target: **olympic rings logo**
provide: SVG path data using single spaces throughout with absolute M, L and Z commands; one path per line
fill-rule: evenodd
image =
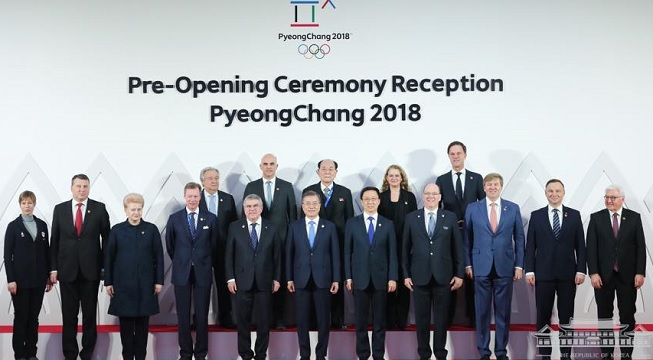
M 308 59 L 314 58 L 319 59 L 323 59 L 326 55 L 330 53 L 330 46 L 327 44 L 323 44 L 320 46 L 314 43 L 310 45 L 302 44 L 298 45 L 298 53 Z

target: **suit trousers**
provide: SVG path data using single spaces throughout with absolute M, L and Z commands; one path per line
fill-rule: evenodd
M 211 285 L 200 286 L 196 284 L 194 270 L 191 266 L 190 278 L 187 285 L 174 285 L 174 289 L 178 322 L 178 340 L 180 348 L 180 356 L 184 357 L 194 356 L 198 358 L 206 357 L 208 350 L 208 317 L 211 289 Z M 194 306 L 194 322 L 196 329 L 196 339 L 194 349 L 190 326 L 191 320 L 191 300 Z
M 612 319 L 614 315 L 614 298 L 616 293 L 620 319 L 620 324 L 628 326 L 622 332 L 622 334 L 626 332 L 633 331 L 635 327 L 635 318 L 637 290 L 635 289 L 631 279 L 624 279 L 623 275 L 614 271 L 611 278 L 608 282 L 603 279 L 603 285 L 601 289 L 595 289 L 595 297 L 597 305 L 598 320 Z M 632 346 L 620 346 L 622 359 L 631 359 L 633 348 Z M 613 359 L 614 347 L 601 347 L 602 358 L 609 359 Z M 620 340 L 628 341 L 628 336 L 621 336 Z
M 237 343 L 239 356 L 244 360 L 249 360 L 253 358 L 260 360 L 265 360 L 269 343 L 269 338 L 271 315 L 271 284 L 269 289 L 262 291 L 257 290 L 254 284 L 251 290 L 246 290 L 238 289 L 236 293 L 236 310 L 238 339 Z M 252 317 L 254 313 L 257 321 L 256 328 L 257 336 L 253 352 L 251 348 L 251 337 Z
M 317 288 L 311 275 L 307 284 L 304 288 L 296 288 L 295 294 L 296 304 L 297 331 L 300 356 L 301 359 L 309 359 L 311 354 L 310 339 L 309 335 L 312 309 L 315 309 L 315 314 L 318 332 L 318 337 L 315 352 L 318 359 L 326 357 L 329 339 L 330 315 L 330 305 L 331 295 L 328 288 Z
M 232 315 L 232 303 L 231 294 L 228 289 L 225 276 L 225 266 L 223 262 L 220 262 L 214 265 L 214 274 L 217 297 L 218 309 L 217 314 L 217 322 L 222 326 L 231 326 L 234 322 Z M 224 249 L 223 251 L 219 254 L 224 254 Z
M 77 278 L 71 282 L 60 281 L 60 290 L 61 294 L 63 327 L 62 336 L 62 347 L 65 359 L 77 359 L 78 355 L 83 360 L 90 360 L 93 353 L 97 338 L 96 315 L 98 296 L 98 291 L 99 281 L 95 280 L 89 280 L 84 278 L 80 268 Z M 81 304 L 82 314 L 82 349 L 80 352 L 77 341 L 78 315 Z
M 498 277 L 493 270 L 489 276 L 475 276 L 475 288 L 476 326 L 477 348 L 481 356 L 490 356 L 491 352 L 489 348 L 490 334 L 490 328 L 492 304 L 494 303 L 495 319 L 495 341 L 494 352 L 496 356 L 507 355 L 507 347 L 509 336 L 513 282 L 513 277 Z
M 38 317 L 41 309 L 45 291 L 44 287 L 34 288 L 21 288 L 19 285 L 15 295 L 11 295 L 14 308 L 14 312 L 13 333 L 12 342 L 15 358 L 24 358 L 35 357 L 37 352 L 38 330 Z
M 437 359 L 441 359 L 446 358 L 448 353 L 446 349 L 448 317 L 449 305 L 451 297 L 450 285 L 438 285 L 432 277 L 430 281 L 427 285 L 419 286 L 414 286 L 414 310 L 416 322 L 416 333 L 418 345 L 418 353 L 421 359 L 431 358 L 432 350 L 429 344 L 430 324 L 433 313 L 433 323 L 434 327 L 433 336 L 433 352 Z
M 553 307 L 556 293 L 558 294 L 557 306 L 559 322 L 560 325 L 568 325 L 574 313 L 574 306 L 576 287 L 574 279 L 560 280 L 548 280 L 544 281 L 536 279 L 536 284 L 535 288 L 537 316 L 536 321 L 537 331 L 548 325 L 550 326 Z M 542 360 L 548 359 L 551 354 L 551 347 L 539 347 L 539 352 L 542 356 Z M 561 347 L 560 352 L 562 356 L 567 358 L 571 356 L 571 347 Z
M 392 293 L 388 293 L 387 314 L 388 328 L 395 328 L 402 329 L 407 326 L 408 316 L 410 304 L 410 290 L 400 283 L 398 283 L 396 291 Z
M 372 308 L 373 327 L 372 336 L 372 349 L 371 354 L 374 360 L 384 359 L 385 349 L 387 290 L 383 289 L 376 289 L 370 281 L 370 285 L 365 289 L 354 289 L 353 293 L 356 315 L 356 352 L 359 359 L 368 359 L 370 355 L 370 345 L 368 335 L 368 316 L 371 302 Z
M 141 316 L 139 317 L 119 317 L 120 325 L 120 333 L 121 343 L 123 348 L 122 353 L 123 360 L 145 360 L 148 336 L 149 316 Z

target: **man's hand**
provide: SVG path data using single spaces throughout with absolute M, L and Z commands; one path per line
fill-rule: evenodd
M 114 295 L 114 290 L 112 285 L 107 285 L 109 286 L 105 286 L 105 289 L 108 296 L 112 298 Z
M 467 267 L 465 270 L 466 275 L 469 279 L 473 279 L 474 278 L 473 273 L 473 268 L 471 267 Z
M 294 281 L 288 281 L 287 284 L 287 288 L 290 293 L 294 293 L 295 291 Z
M 463 279 L 459 277 L 453 276 L 450 282 L 451 287 L 451 291 L 454 291 L 458 289 L 462 286 L 463 282 Z
M 16 282 L 12 282 L 7 284 L 8 291 L 9 291 L 11 295 L 15 295 L 17 291 L 17 284 Z
M 602 280 L 599 274 L 591 274 L 590 277 L 591 284 L 594 289 L 601 289 L 603 284 L 602 285 Z
M 390 293 L 396 291 L 397 284 L 396 281 L 392 280 L 389 280 L 388 283 L 388 293 Z
M 350 278 L 349 280 L 346 280 L 345 285 L 348 291 L 352 291 L 353 287 L 353 282 Z
M 585 279 L 585 275 L 581 273 L 582 274 L 577 274 L 575 277 L 575 283 L 576 285 L 580 285 L 584 283 Z
M 276 293 L 279 289 L 280 288 L 280 284 L 279 281 L 275 280 L 273 280 L 272 293 Z
M 513 280 L 516 281 L 517 281 L 521 279 L 523 275 L 523 269 L 517 268 L 514 269 L 514 273 Z
M 161 293 L 162 289 L 163 289 L 163 285 L 161 284 L 155 284 L 154 287 L 154 294 L 158 294 Z
M 339 288 L 339 283 L 337 282 L 333 282 L 331 285 L 330 289 L 330 293 L 332 294 L 336 294 L 338 292 Z
M 644 276 L 640 274 L 637 274 L 635 277 L 635 287 L 636 289 L 640 289 L 643 285 L 645 280 Z
M 413 285 L 412 278 L 408 278 L 404 279 L 404 284 L 410 291 L 414 291 L 413 289 Z
M 236 294 L 237 290 L 236 282 L 234 281 L 227 283 L 229 292 L 232 294 Z
M 531 274 L 525 276 L 526 283 L 532 286 L 536 285 L 535 284 L 535 275 Z

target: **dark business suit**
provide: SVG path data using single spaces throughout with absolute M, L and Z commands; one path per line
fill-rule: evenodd
M 66 359 L 76 359 L 78 355 L 84 360 L 91 359 L 97 338 L 96 319 L 98 286 L 101 279 L 101 268 L 103 264 L 103 250 L 108 240 L 110 229 L 109 216 L 103 203 L 88 198 L 80 236 L 77 235 L 73 213 L 73 201 L 71 200 L 56 205 L 53 211 L 52 231 L 50 244 L 51 264 L 52 269 L 56 271 L 61 293 L 63 326 L 62 339 L 62 349 Z M 76 336 L 80 303 L 82 310 L 82 344 L 83 350 L 79 351 Z
M 469 204 L 485 198 L 485 193 L 483 189 L 483 177 L 479 174 L 465 169 L 465 185 L 464 183 L 462 202 L 457 199 L 455 191 L 455 184 L 452 173 L 453 170 L 445 173 L 441 175 L 436 179 L 436 183 L 440 189 L 443 209 L 453 212 L 456 216 L 458 221 L 458 226 L 462 234 L 464 223 L 464 217 L 467 206 Z M 469 322 L 468 324 L 474 325 L 475 321 L 474 280 L 465 277 L 463 287 L 460 291 L 465 295 L 465 314 Z M 450 323 L 454 319 L 456 308 L 457 291 L 452 292 L 452 299 L 449 309 L 449 317 Z
M 395 233 L 392 221 L 379 215 L 377 219 L 373 238 L 371 245 L 368 236 L 368 221 L 364 213 L 347 221 L 345 232 L 344 259 L 345 271 L 345 280 L 353 280 L 353 289 L 356 313 L 356 354 L 361 359 L 367 359 L 370 355 L 370 346 L 368 337 L 367 322 L 370 304 L 372 301 L 373 315 L 372 354 L 374 360 L 383 359 L 385 350 L 386 314 L 386 309 L 388 281 L 398 281 L 397 250 Z
M 414 193 L 401 188 L 398 201 L 393 203 L 391 200 L 391 190 L 386 190 L 380 194 L 380 204 L 378 208 L 378 213 L 392 221 L 394 226 L 397 243 L 398 268 L 402 269 L 402 237 L 404 226 L 404 219 L 407 214 L 417 209 L 416 199 Z M 397 289 L 394 293 L 389 293 L 387 306 L 388 310 L 387 318 L 388 322 L 388 328 L 406 328 L 408 315 L 410 304 L 410 291 L 402 284 L 398 284 Z
M 302 218 L 290 224 L 286 244 L 286 275 L 287 281 L 293 281 L 295 288 L 298 340 L 301 360 L 308 360 L 311 353 L 309 334 L 311 318 L 311 310 L 314 305 L 318 330 L 318 340 L 316 348 L 316 355 L 318 359 L 326 358 L 329 337 L 330 317 L 330 288 L 332 283 L 341 281 L 340 266 L 340 252 L 335 225 L 327 220 L 321 218 L 315 225 L 315 237 L 313 246 L 311 247 L 308 236 L 306 219 Z
M 217 244 L 213 258 L 213 268 L 215 280 L 218 306 L 218 320 L 221 325 L 233 326 L 232 309 L 231 297 L 226 284 L 224 258 L 228 229 L 230 224 L 238 219 L 238 214 L 233 197 L 228 193 L 217 190 L 218 199 L 217 206 L 217 225 L 218 235 Z M 205 191 L 203 190 L 200 197 L 199 209 L 202 211 L 208 211 L 207 204 L 205 198 Z
M 238 352 L 243 360 L 249 360 L 253 358 L 260 360 L 265 360 L 268 346 L 271 312 L 271 297 L 273 286 L 273 281 L 279 281 L 281 273 L 280 263 L 281 245 L 276 228 L 269 220 L 261 218 L 261 229 L 257 246 L 253 247 L 250 236 L 251 229 L 246 218 L 235 222 L 230 225 L 225 254 L 226 278 L 230 280 L 234 278 L 237 287 L 236 298 L 236 309 L 238 336 Z M 251 321 L 253 312 L 257 314 L 257 336 L 254 353 L 251 349 Z
M 17 287 L 16 293 L 11 296 L 14 308 L 14 317 L 12 342 L 15 358 L 28 358 L 36 356 L 38 335 L 38 318 L 42 305 L 44 293 L 50 270 L 50 259 L 48 239 L 48 229 L 46 223 L 34 216 L 33 218 L 36 225 L 36 234 L 34 238 L 24 225 L 22 215 L 18 215 L 18 218 L 9 223 L 5 232 L 4 253 L 4 265 L 7 277 L 7 283 L 15 282 Z
M 553 306 L 556 292 L 558 296 L 557 304 L 559 324 L 568 325 L 574 313 L 574 303 L 576 291 L 575 277 L 577 273 L 586 273 L 586 263 L 585 240 L 583 226 L 580 214 L 577 210 L 563 206 L 559 214 L 561 224 L 559 236 L 555 237 L 549 215 L 550 210 L 547 206 L 531 213 L 528 229 L 525 257 L 525 274 L 534 273 L 536 284 L 536 300 L 537 316 L 536 325 L 538 330 L 550 325 Z M 539 347 L 540 354 L 546 359 L 551 355 L 551 347 Z M 564 358 L 570 358 L 571 348 L 564 347 L 559 350 Z
M 491 352 L 489 348 L 490 332 L 491 306 L 494 301 L 496 331 L 495 336 L 495 356 L 507 355 L 507 347 L 509 332 L 514 271 L 516 267 L 524 269 L 524 255 L 525 239 L 520 210 L 517 204 L 501 198 L 501 209 L 497 208 L 497 212 L 501 212 L 496 233 L 492 231 L 488 215 L 489 199 L 485 199 L 468 205 L 465 216 L 464 242 L 465 246 L 465 266 L 472 266 L 475 285 L 476 327 L 477 347 L 481 356 L 490 356 Z
M 587 262 L 590 276 L 594 274 L 600 275 L 603 285 L 601 289 L 595 289 L 598 319 L 611 319 L 614 315 L 614 297 L 616 292 L 620 319 L 620 323 L 627 326 L 624 332 L 633 331 L 635 326 L 635 318 L 637 291 L 634 287 L 634 279 L 637 274 L 645 276 L 646 262 L 646 249 L 643 228 L 640 214 L 628 209 L 622 208 L 621 219 L 616 239 L 613 233 L 611 213 L 606 209 L 591 214 L 590 220 L 587 232 Z M 621 346 L 622 358 L 625 358 L 623 354 L 632 355 L 633 348 L 628 346 Z M 605 357 L 613 353 L 614 347 L 601 347 Z
M 344 248 L 344 240 L 345 226 L 347 221 L 354 216 L 353 201 L 350 189 L 335 183 L 332 184 L 332 195 L 327 205 L 326 198 L 320 181 L 318 183 L 305 188 L 302 193 L 304 193 L 310 190 L 315 192 L 321 196 L 321 205 L 319 216 L 334 223 L 338 234 L 339 246 L 341 250 Z M 332 327 L 337 328 L 344 326 L 344 287 L 340 286 L 339 291 L 332 298 L 331 317 Z M 343 252 L 341 252 L 341 274 L 344 270 L 344 265 Z
M 263 201 L 263 211 L 261 216 L 269 220 L 275 225 L 281 244 L 282 249 L 284 249 L 289 224 L 293 221 L 297 219 L 297 207 L 295 199 L 294 189 L 291 183 L 277 177 L 275 178 L 273 196 L 271 206 L 268 208 L 266 201 L 265 190 L 265 181 L 262 177 L 247 184 L 245 189 L 243 198 L 250 194 L 257 194 Z M 273 301 L 273 317 L 272 324 L 279 326 L 284 326 L 285 311 L 284 304 L 287 291 L 282 272 L 282 285 L 279 291 L 272 295 Z M 282 251 L 281 258 L 281 268 L 285 269 L 285 255 Z
M 178 324 L 178 339 L 181 357 L 205 358 L 208 351 L 208 317 L 212 280 L 213 257 L 218 238 L 217 222 L 215 216 L 211 213 L 198 208 L 195 215 L 196 225 L 196 235 L 192 237 L 189 225 L 187 207 L 170 215 L 166 227 L 166 247 L 168 254 L 172 261 L 172 272 L 171 281 L 174 286 Z M 193 344 L 190 326 L 191 320 L 191 300 L 195 315 L 196 337 L 195 348 Z
M 429 342 L 430 323 L 432 311 L 434 315 L 433 352 L 437 359 L 446 359 L 447 355 L 446 344 L 449 303 L 451 298 L 450 281 L 455 276 L 462 279 L 464 275 L 464 253 L 462 236 L 457 225 L 457 219 L 454 213 L 444 210 L 435 210 L 435 230 L 432 236 L 427 235 L 428 211 L 423 208 L 412 212 L 406 216 L 403 235 L 402 264 L 403 279 L 411 278 L 414 291 L 414 307 L 417 331 L 418 353 L 421 359 L 430 359 L 432 352 Z

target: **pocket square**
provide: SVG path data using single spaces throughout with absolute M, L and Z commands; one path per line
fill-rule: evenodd
M 443 226 L 444 231 L 445 230 L 448 230 L 450 228 L 447 226 Z
M 343 202 L 346 200 L 343 198 L 339 198 L 339 202 Z
M 203 229 L 209 229 L 209 226 L 205 225 L 204 227 L 203 225 Z

